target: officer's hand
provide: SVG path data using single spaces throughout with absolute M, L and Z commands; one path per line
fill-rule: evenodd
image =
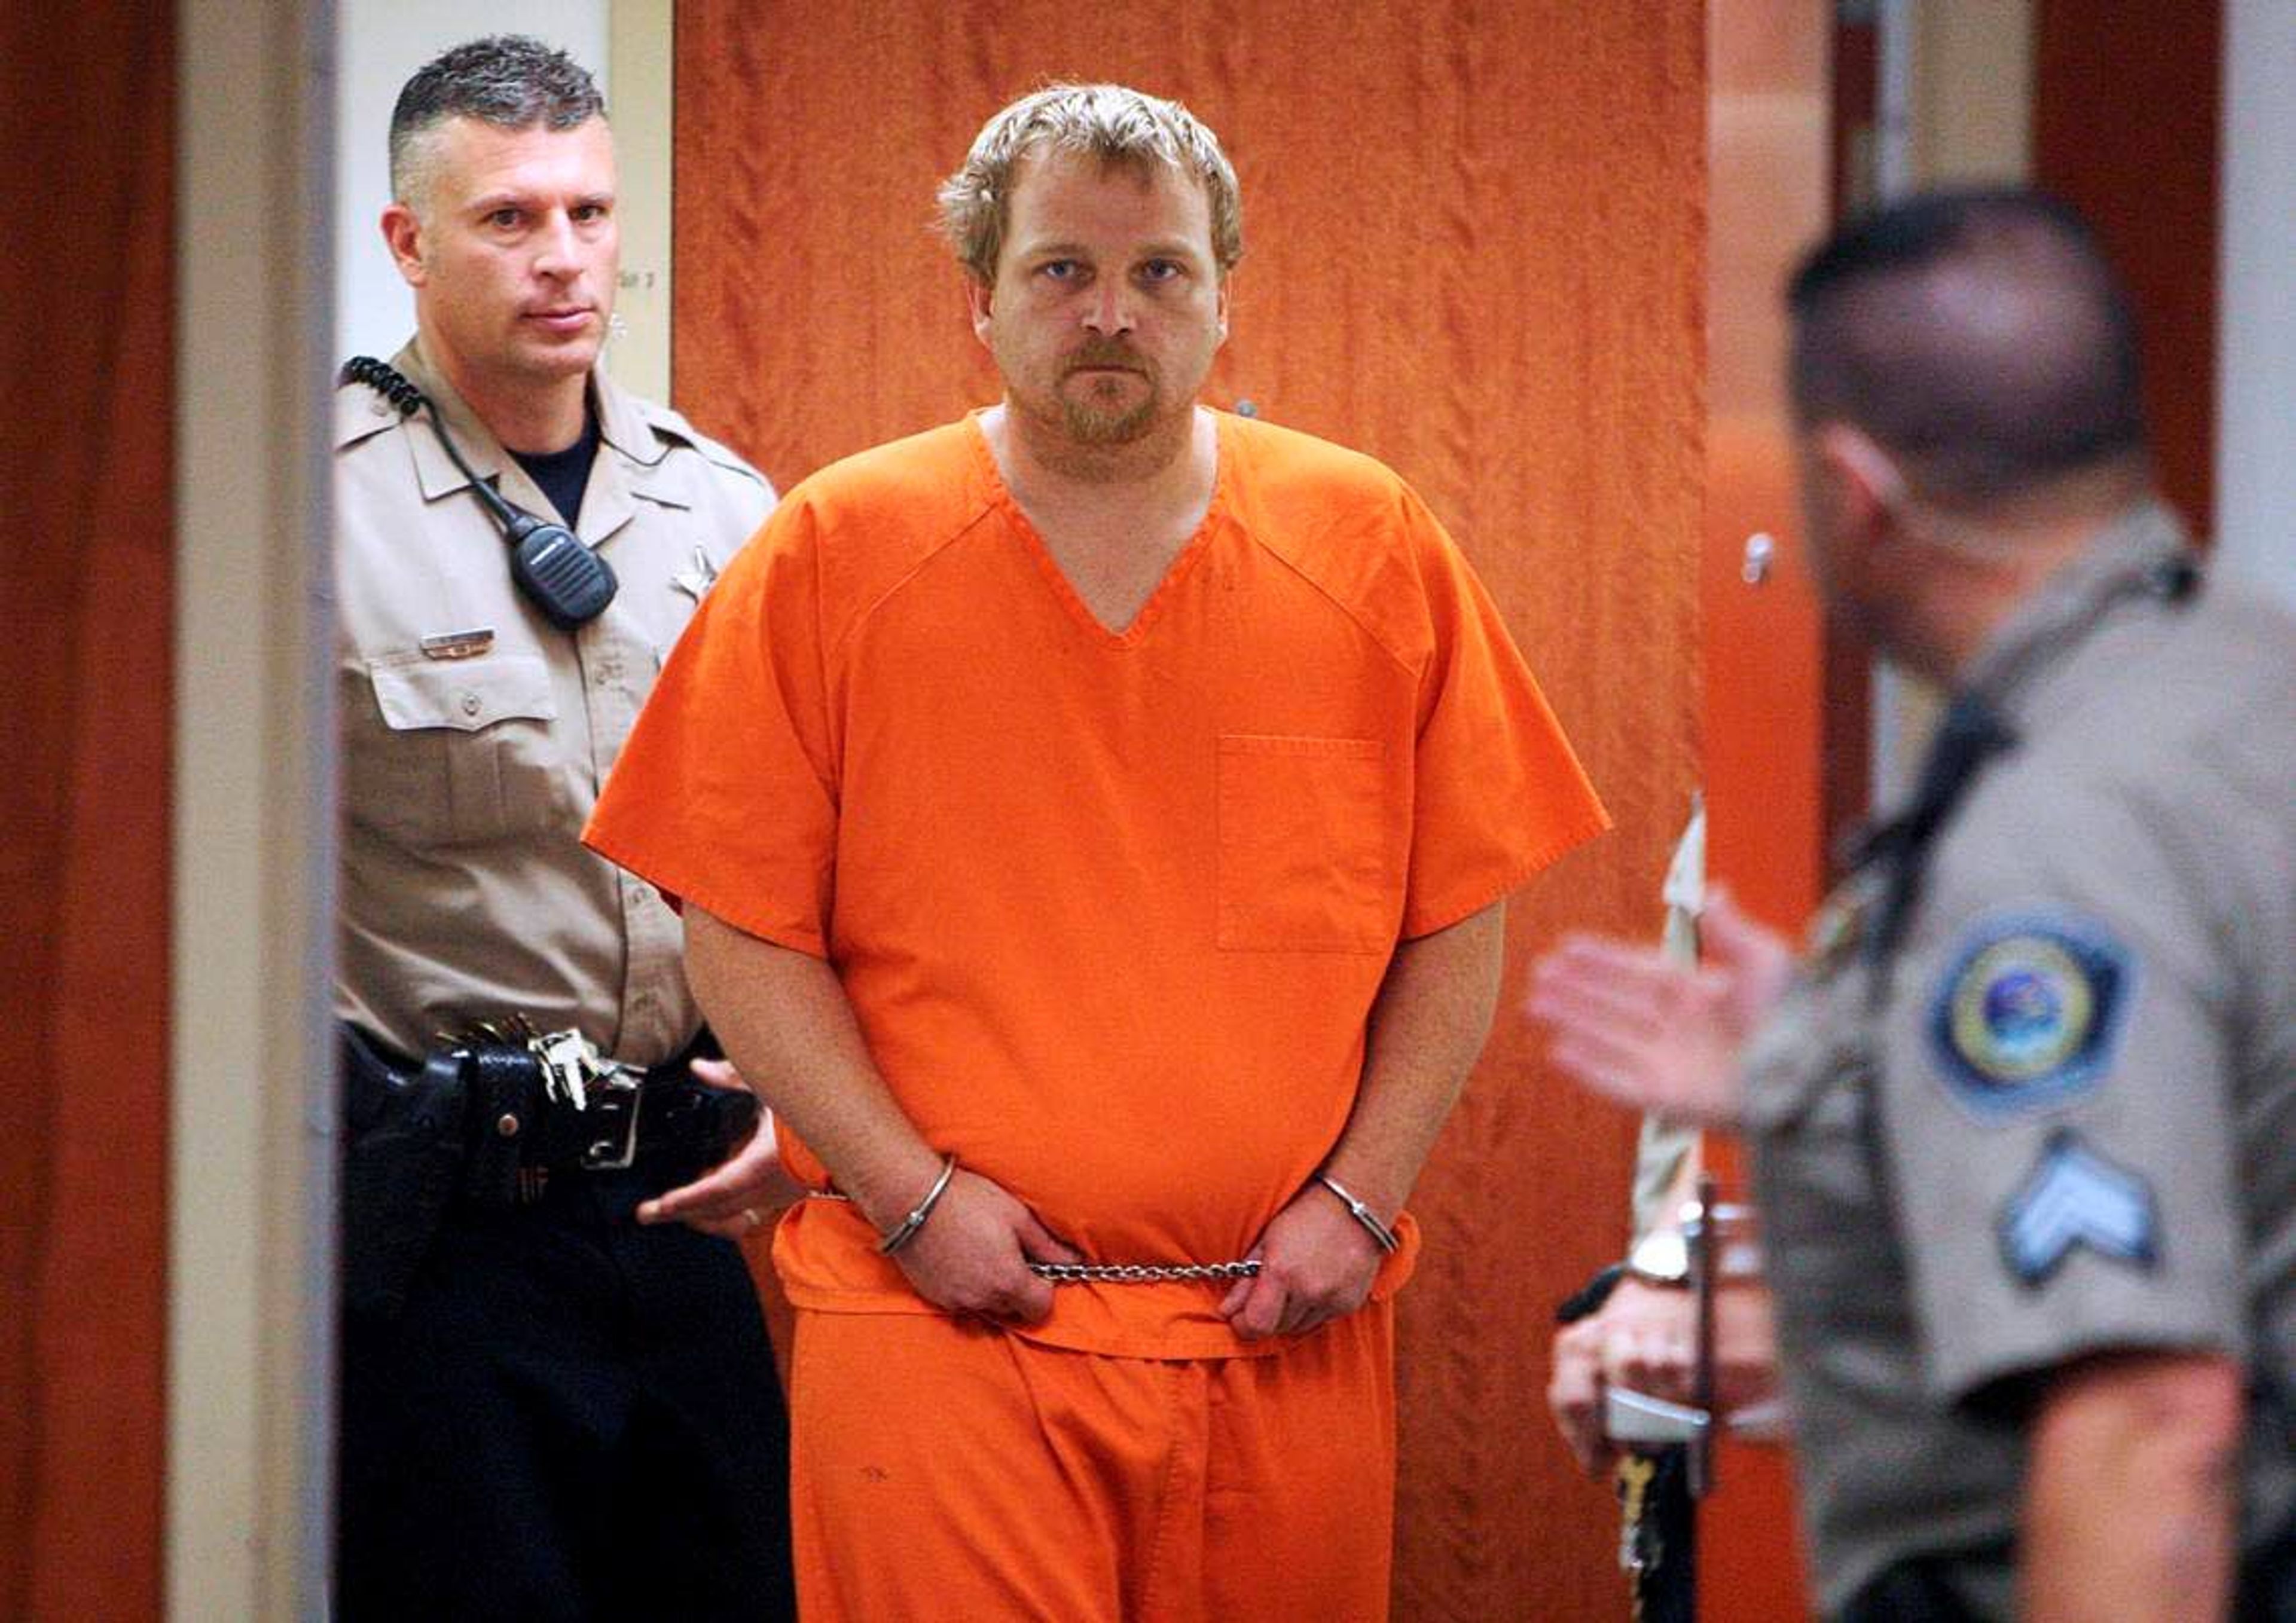
M 1606 1474 L 1617 1456 L 1604 1426 L 1604 1395 L 1611 1384 L 1677 1402 L 1687 1399 L 1693 1378 L 1696 1326 L 1695 1297 L 1687 1291 L 1654 1288 L 1631 1279 L 1621 1282 L 1599 1312 L 1562 1331 L 1556 1337 L 1547 1398 L 1552 1414 L 1578 1464 L 1592 1477 Z
M 1312 1182 L 1271 1220 L 1250 1255 L 1262 1261 L 1259 1274 L 1234 1284 L 1218 1309 L 1242 1340 L 1302 1333 L 1359 1308 L 1368 1296 L 1384 1253 L 1372 1236 L 1328 1191 Z
M 1025 1205 L 989 1179 L 960 1168 L 921 1229 L 892 1256 L 922 1297 L 945 1310 L 1004 1322 L 1031 1324 L 1043 1320 L 1052 1310 L 1054 1285 L 1029 1271 L 1029 1261 L 1078 1263 L 1082 1255 L 1051 1234 Z
M 1696 1401 L 1696 1298 L 1690 1291 L 1652 1286 L 1629 1278 L 1620 1283 L 1601 1310 L 1556 1334 L 1548 1392 L 1549 1409 L 1576 1461 L 1593 1478 L 1606 1475 L 1618 1455 L 1604 1428 L 1605 1392 L 1611 1385 L 1679 1404 Z M 1716 1306 L 1715 1400 L 1725 1417 L 1775 1395 L 1775 1343 L 1768 1291 L 1752 1284 L 1731 1283 L 1719 1293 Z
M 738 1240 L 761 1226 L 768 1214 L 787 1205 L 801 1193 L 779 1160 L 770 1111 L 762 1111 L 756 1130 L 742 1147 L 706 1175 L 641 1204 L 636 1213 L 640 1223 L 682 1222 L 706 1234 Z M 693 1076 L 707 1086 L 726 1088 L 745 1087 L 734 1068 L 727 1062 L 699 1059 L 691 1062 Z
M 1603 1474 L 1616 1455 L 1604 1431 L 1600 1315 L 1595 1315 L 1561 1330 L 1554 1340 L 1547 1400 L 1551 1413 L 1567 1447 L 1582 1471 L 1591 1478 Z
M 1717 1125 L 1734 1120 L 1739 1105 L 1739 1051 L 1784 989 L 1792 958 L 1784 939 L 1744 916 L 1718 889 L 1710 898 L 1701 922 L 1706 960 L 1695 968 L 1672 963 L 1655 948 L 1612 939 L 1575 934 L 1536 963 L 1522 1014 L 1554 1028 L 1549 1053 L 1558 1066 L 1596 1093 L 1672 1120 Z

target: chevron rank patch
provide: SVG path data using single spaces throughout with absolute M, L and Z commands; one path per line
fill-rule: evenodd
M 2149 1270 L 2158 1258 L 2157 1209 L 2152 1190 L 2144 1178 L 2087 1147 L 2070 1129 L 2053 1134 L 2033 1168 L 2001 1212 L 1997 1228 L 2003 1257 L 2013 1274 L 2030 1289 L 2046 1283 L 2073 1251 L 2084 1246 L 2108 1258 Z
M 2105 1074 L 2120 1034 L 2132 975 L 2131 955 L 2112 936 L 2095 926 L 2059 919 L 2019 916 L 1989 920 L 1971 931 L 1936 989 L 1929 1017 L 1931 1046 L 1946 1082 L 1958 1099 L 1982 1120 L 2005 1119 L 2059 1105 L 2093 1087 Z

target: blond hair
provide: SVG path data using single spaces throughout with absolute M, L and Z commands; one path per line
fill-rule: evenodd
M 1222 275 L 1233 268 L 1243 252 L 1236 175 L 1215 135 L 1180 104 L 1113 84 L 1054 84 L 1022 97 L 993 116 L 976 137 L 965 161 L 939 189 L 940 228 L 961 263 L 983 283 L 993 283 L 1008 221 L 1013 177 L 1021 159 L 1042 151 L 1093 158 L 1106 165 L 1160 166 L 1192 176 L 1204 187 L 1209 203 L 1214 258 Z

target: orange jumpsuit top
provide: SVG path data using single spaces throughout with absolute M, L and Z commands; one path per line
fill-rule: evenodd
M 1111 634 L 1083 605 L 1005 488 L 972 418 L 844 460 L 798 487 L 712 590 L 663 671 L 585 835 L 598 851 L 745 932 L 830 961 L 891 1092 L 930 1143 L 1006 1188 L 1094 1262 L 1179 1263 L 1239 1259 L 1329 1153 L 1349 1114 L 1365 1055 L 1365 1022 L 1396 943 L 1462 921 L 1607 824 L 1601 807 L 1487 596 L 1438 522 L 1398 478 L 1376 462 L 1295 432 L 1221 414 L 1217 481 L 1206 518 L 1130 627 Z M 1187 1283 L 1062 1286 L 1050 1319 L 1021 1333 L 1062 1347 L 1138 1357 L 1212 1357 L 1276 1349 L 1239 1340 L 1215 1312 L 1224 1287 Z M 794 1305 L 828 1310 L 932 1312 L 849 1204 L 811 1200 L 783 1220 L 774 1253 Z M 784 1130 L 783 1153 L 800 1177 L 826 1182 L 821 1164 Z M 1408 1272 L 1409 1245 L 1382 1272 L 1382 1294 Z

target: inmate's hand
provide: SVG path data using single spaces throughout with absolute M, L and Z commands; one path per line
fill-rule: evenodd
M 1591 1478 L 1607 1475 L 1618 1455 L 1604 1429 L 1604 1393 L 1612 1385 L 1676 1403 L 1695 1401 L 1696 1298 L 1689 1291 L 1651 1286 L 1629 1278 L 1618 1286 L 1602 1309 L 1555 1335 L 1547 1397 L 1550 1411 L 1574 1457 Z M 1753 1283 L 1732 1283 L 1720 1291 L 1716 1303 L 1715 1402 L 1725 1415 L 1770 1398 L 1776 1390 L 1775 1346 L 1769 1293 Z
M 707 1234 L 737 1240 L 761 1226 L 768 1214 L 788 1205 L 801 1193 L 779 1160 L 770 1111 L 762 1111 L 756 1129 L 738 1150 L 703 1176 L 639 1205 L 636 1217 L 643 1225 L 677 1221 Z M 693 1076 L 706 1086 L 733 1090 L 746 1087 L 732 1063 L 720 1060 L 695 1059 L 690 1066 Z
M 1024 1204 L 989 1179 L 960 1168 L 922 1228 L 892 1256 L 922 1297 L 946 1310 L 1004 1322 L 1037 1323 L 1051 1314 L 1054 1285 L 1029 1271 L 1029 1261 L 1078 1263 L 1082 1255 L 1055 1237 Z
M 1574 935 L 1536 963 L 1523 1015 L 1554 1028 L 1550 1053 L 1556 1064 L 1589 1088 L 1627 1104 L 1678 1121 L 1720 1125 L 1735 1119 L 1739 1105 L 1738 1053 L 1782 993 L 1792 969 L 1792 953 L 1783 938 L 1745 916 L 1718 889 L 1701 919 L 1704 961 L 1693 968 L 1670 963 L 1656 948 L 1605 938 Z
M 1219 1312 L 1244 1340 L 1300 1333 L 1358 1309 L 1366 1299 L 1384 1254 L 1374 1238 L 1328 1191 L 1312 1181 L 1271 1220 L 1250 1254 L 1262 1261 L 1259 1275 L 1237 1282 L 1222 1301 Z

